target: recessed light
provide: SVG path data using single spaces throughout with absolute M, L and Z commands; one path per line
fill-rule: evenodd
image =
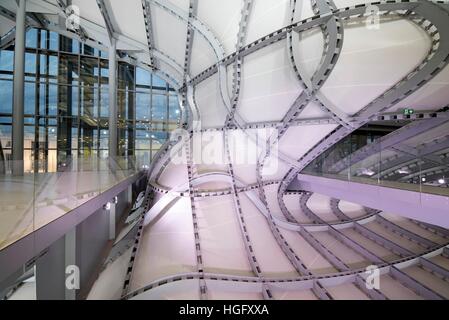
M 362 175 L 371 176 L 375 174 L 375 172 L 374 171 L 370 169 L 363 168 L 361 169 L 361 173 Z

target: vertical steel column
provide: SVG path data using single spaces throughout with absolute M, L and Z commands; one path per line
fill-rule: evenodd
M 16 16 L 16 35 L 15 44 L 14 67 L 14 86 L 13 95 L 14 93 L 12 136 L 12 154 L 13 162 L 12 169 L 13 175 L 23 175 L 24 169 L 24 165 L 23 161 L 24 153 L 23 146 L 24 148 L 24 68 L 25 46 L 25 27 L 26 5 L 26 0 L 17 0 L 18 6 Z
M 109 156 L 111 161 L 118 155 L 117 152 L 118 143 L 117 142 L 117 68 L 116 45 L 116 39 L 111 38 L 109 52 Z

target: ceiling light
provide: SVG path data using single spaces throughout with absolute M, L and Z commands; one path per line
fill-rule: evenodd
M 403 167 L 405 168 L 398 169 L 397 172 L 399 174 L 410 174 L 410 172 L 407 168 Z
M 365 168 L 362 168 L 360 172 L 361 172 L 361 175 L 372 176 L 376 173 L 373 170 Z
M 111 206 L 111 204 L 112 203 L 108 202 L 102 207 L 106 210 L 110 210 Z

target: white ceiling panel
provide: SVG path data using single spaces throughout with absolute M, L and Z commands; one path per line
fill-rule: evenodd
M 246 197 L 240 197 L 242 210 L 245 218 L 248 234 L 251 239 L 252 246 L 260 267 L 264 276 L 297 276 L 297 273 L 284 253 L 280 249 L 275 237 L 271 233 L 270 227 L 266 219 L 255 205 Z
M 201 124 L 203 128 L 206 128 L 219 126 L 223 126 L 227 114 L 227 110 L 224 104 L 223 104 L 219 88 L 218 77 L 216 74 L 201 83 L 197 86 L 195 94 L 196 98 L 196 102 L 200 112 L 201 118 Z
M 115 20 L 114 27 L 118 27 L 118 31 L 123 34 L 139 42 L 147 44 L 146 32 L 143 13 L 142 7 L 141 0 L 129 0 L 125 1 L 119 0 L 110 0 L 109 3 L 112 12 L 109 13 L 113 22 Z
M 187 23 L 175 17 L 159 7 L 152 4 L 151 8 L 153 24 L 153 30 L 155 45 L 156 48 L 173 58 L 177 63 L 183 66 L 184 62 L 186 42 L 187 27 Z
M 255 122 L 260 121 L 281 120 L 302 89 L 300 88 L 290 64 L 285 41 L 281 41 L 268 47 L 260 50 L 246 57 L 242 71 L 242 84 L 238 111 L 245 120 Z
M 272 155 L 267 158 L 262 172 L 262 176 L 264 180 L 282 180 L 285 174 L 287 173 L 291 166 L 288 164 L 280 160 L 277 155 L 276 150 L 272 150 Z M 275 147 L 278 148 L 278 146 Z
M 203 264 L 205 272 L 212 272 L 243 275 L 252 275 L 251 268 L 249 264 L 241 234 L 240 228 L 232 196 L 219 196 L 217 197 L 207 198 L 203 200 L 199 199 L 196 205 L 197 209 L 199 233 L 201 234 L 201 239 L 205 239 L 201 245 L 202 251 Z
M 318 125 L 298 126 L 290 127 L 285 134 L 281 139 L 279 143 L 279 150 L 294 159 L 298 159 L 302 156 L 308 151 L 330 132 L 337 127 L 337 125 L 331 124 L 323 125 Z
M 88 0 L 73 0 L 72 3 L 73 6 L 78 6 L 79 8 L 80 13 L 80 17 L 100 26 L 104 27 L 105 25 L 103 18 L 96 1 Z
M 192 217 L 191 213 L 190 202 L 188 198 L 182 198 L 164 213 L 160 217 L 155 223 L 146 227 L 143 231 L 141 239 L 142 244 L 139 248 L 139 253 L 136 257 L 134 265 L 135 269 L 130 286 L 132 290 L 143 287 L 150 282 L 173 273 L 194 272 L 196 267 Z M 147 268 L 149 264 L 152 268 Z
M 293 32 L 292 43 L 293 52 L 298 69 L 301 74 L 302 78 L 310 79 L 317 70 L 322 57 L 324 40 L 322 32 L 320 28 L 315 28 L 299 34 Z
M 225 49 L 226 54 L 229 54 L 235 51 L 237 40 L 237 36 L 239 28 L 239 24 L 241 17 L 241 9 L 243 5 L 243 0 L 228 0 L 224 1 L 214 0 L 209 0 L 207 1 L 198 1 L 198 18 L 212 30 L 219 40 Z M 226 20 L 222 18 L 226 16 Z
M 381 23 L 379 30 L 367 29 L 364 24 L 346 26 L 342 52 L 336 66 L 321 90 L 329 100 L 347 114 L 353 114 L 387 90 L 422 62 L 429 50 L 430 42 L 425 32 L 410 22 L 402 20 Z
M 290 0 L 259 0 L 254 2 L 251 15 L 249 19 L 246 43 L 250 43 L 268 34 L 289 24 L 290 19 L 289 6 Z
M 295 12 L 294 21 L 299 21 L 305 19 L 314 15 L 311 4 L 311 1 L 296 1 L 296 5 Z
M 186 12 L 188 12 L 189 8 L 189 4 L 190 0 L 166 0 L 171 3 L 180 9 Z
M 312 118 L 323 117 L 328 117 L 329 115 L 319 107 L 317 103 L 313 102 L 310 102 L 307 106 L 301 113 L 297 118 L 300 119 Z
M 217 58 L 211 46 L 202 35 L 197 32 L 196 31 L 193 40 L 192 49 L 190 71 L 190 75 L 194 76 L 200 73 L 213 64 L 217 62 Z
M 170 188 L 173 188 L 182 184 L 188 182 L 188 177 L 186 168 L 184 163 L 175 163 L 171 162 L 168 166 L 163 172 L 158 181 L 160 185 Z M 182 162 L 181 160 L 176 162 Z

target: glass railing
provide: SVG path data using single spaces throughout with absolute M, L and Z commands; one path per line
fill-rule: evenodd
M 93 157 L 69 160 L 59 166 L 58 172 L 36 173 L 25 173 L 21 175 L 15 175 L 7 173 L 0 174 L 0 250 L 51 222 L 116 185 L 122 181 L 134 175 L 147 166 L 131 157 L 104 158 Z M 13 167 L 16 163 L 9 162 L 6 166 Z
M 449 150 L 445 137 L 435 137 L 419 139 L 413 138 L 396 144 L 384 146 L 381 136 L 373 140 L 368 139 L 363 143 L 354 144 L 353 142 L 362 140 L 360 134 L 356 133 L 347 137 L 322 154 L 304 169 L 302 173 L 347 181 L 378 185 L 387 187 L 439 195 L 449 196 Z

